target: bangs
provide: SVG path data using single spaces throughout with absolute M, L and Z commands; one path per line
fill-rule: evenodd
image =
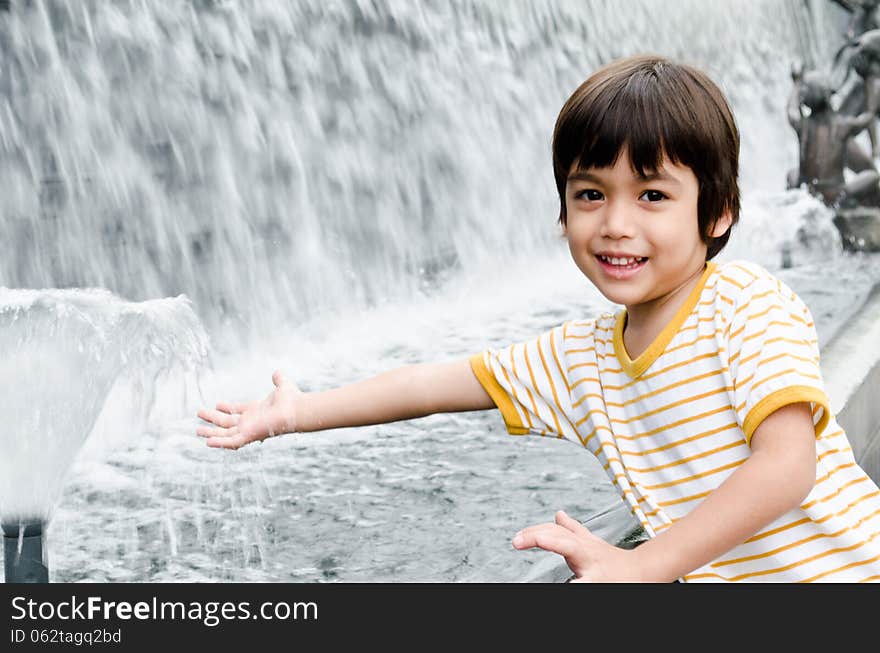
M 665 158 L 674 164 L 686 165 L 697 171 L 705 169 L 706 163 L 699 154 L 717 147 L 710 135 L 698 128 L 703 122 L 690 86 L 667 68 L 663 76 L 658 76 L 652 66 L 641 70 L 616 84 L 608 82 L 596 89 L 596 93 L 583 98 L 579 106 L 573 106 L 557 130 L 557 155 L 566 175 L 574 163 L 579 170 L 593 167 L 604 168 L 613 166 L 625 147 L 635 172 L 643 176 L 656 172 Z

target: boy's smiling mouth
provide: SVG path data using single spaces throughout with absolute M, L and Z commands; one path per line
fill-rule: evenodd
M 600 268 L 608 275 L 616 279 L 626 279 L 630 278 L 643 268 L 649 257 L 642 257 L 616 253 L 601 253 L 595 255 L 600 265 Z

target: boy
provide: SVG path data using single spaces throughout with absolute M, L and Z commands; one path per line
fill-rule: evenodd
M 880 490 L 855 463 L 847 438 L 829 412 L 819 373 L 817 339 L 809 311 L 789 289 L 756 264 L 736 262 L 718 266 L 710 260 L 724 247 L 739 213 L 737 125 L 720 90 L 701 72 L 656 56 L 626 58 L 599 69 L 573 93 L 560 112 L 553 137 L 553 165 L 561 207 L 560 221 L 575 263 L 609 300 L 626 308 L 617 314 L 564 323 L 534 340 L 451 363 L 406 366 L 357 383 L 322 392 L 303 393 L 276 371 L 268 399 L 244 404 L 221 403 L 197 414 L 212 425 L 196 429 L 211 447 L 235 448 L 277 434 L 381 423 L 445 412 L 499 408 L 510 433 L 564 437 L 594 452 L 651 539 L 630 551 L 609 545 L 560 511 L 552 522 L 525 528 L 512 539 L 515 549 L 541 548 L 562 555 L 578 581 L 880 581 Z

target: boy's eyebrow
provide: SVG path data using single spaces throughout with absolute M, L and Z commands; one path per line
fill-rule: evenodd
M 671 183 L 679 186 L 681 185 L 678 179 L 663 170 L 659 170 L 643 176 L 636 173 L 633 178 L 638 182 L 657 181 L 662 181 Z M 591 173 L 585 170 L 576 170 L 567 176 L 567 181 L 590 181 L 596 183 L 601 183 L 602 179 L 598 176 Z

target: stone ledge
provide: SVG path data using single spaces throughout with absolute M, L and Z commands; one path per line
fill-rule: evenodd
M 862 306 L 822 350 L 822 372 L 832 411 L 849 438 L 857 461 L 876 482 L 880 482 L 880 284 L 876 284 Z

